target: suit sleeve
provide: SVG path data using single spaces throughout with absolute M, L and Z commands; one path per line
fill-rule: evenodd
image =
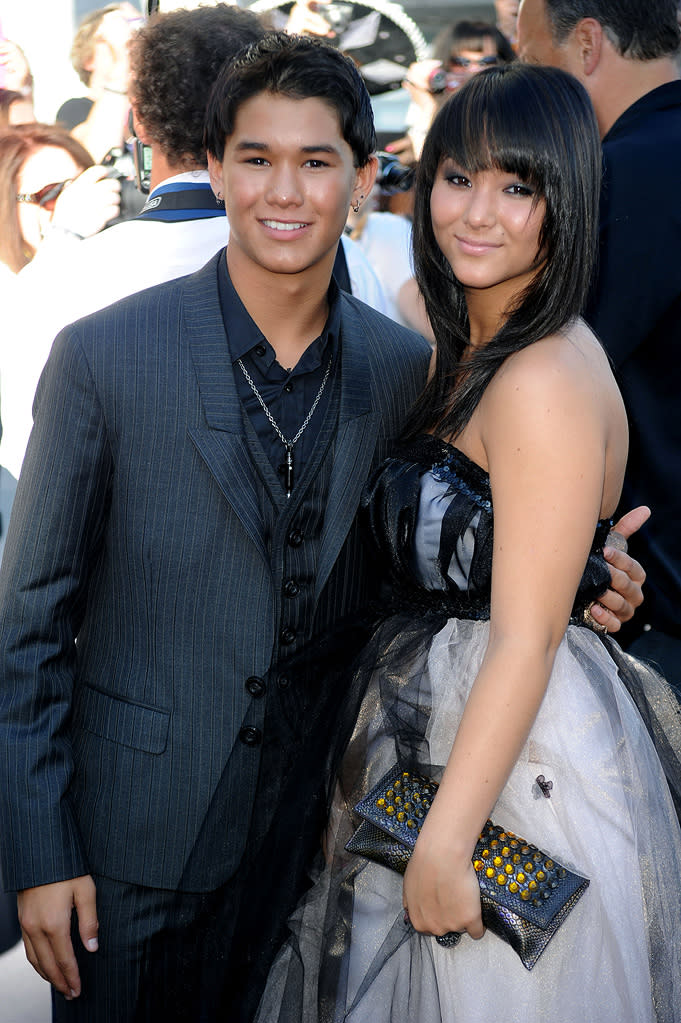
M 4 885 L 12 890 L 70 878 L 88 872 L 88 865 L 68 792 L 74 766 L 69 734 L 76 661 L 76 638 L 82 618 L 88 583 L 104 527 L 112 461 L 103 412 L 75 327 L 59 334 L 38 387 L 34 408 L 35 423 L 17 490 L 0 576 L 0 847 Z

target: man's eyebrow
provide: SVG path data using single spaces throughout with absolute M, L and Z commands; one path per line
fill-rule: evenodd
M 303 154 L 326 153 L 332 155 L 340 155 L 339 149 L 335 146 L 329 143 L 317 143 L 309 145 L 303 146 L 299 150 Z M 266 142 L 244 139 L 237 143 L 235 147 L 236 151 L 253 150 L 261 152 L 269 151 L 270 147 Z

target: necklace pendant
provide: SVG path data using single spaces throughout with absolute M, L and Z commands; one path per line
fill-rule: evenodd
M 293 485 L 294 471 L 292 450 L 292 446 L 287 444 L 286 447 L 285 483 L 286 494 L 287 498 L 290 498 L 292 491 Z

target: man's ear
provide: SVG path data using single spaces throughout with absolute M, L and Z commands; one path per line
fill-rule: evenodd
M 583 18 L 578 22 L 573 31 L 573 41 L 577 48 L 583 72 L 587 76 L 593 74 L 597 68 L 601 58 L 604 40 L 603 26 L 595 18 Z
M 152 144 L 144 125 L 139 116 L 136 108 L 134 102 L 131 102 L 132 123 L 133 125 L 135 136 L 145 145 L 150 145 Z
M 211 153 L 207 153 L 207 158 L 208 168 L 211 186 L 216 196 L 221 195 L 223 191 L 222 168 L 221 162 Z
M 357 169 L 356 174 L 355 186 L 353 190 L 353 202 L 361 202 L 369 196 L 374 185 L 378 169 L 378 157 L 373 153 L 365 165 Z

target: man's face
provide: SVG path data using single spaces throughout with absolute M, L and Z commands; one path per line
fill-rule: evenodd
M 518 13 L 517 27 L 518 45 L 518 55 L 524 62 L 532 64 L 557 67 L 575 73 L 576 68 L 571 67 L 569 47 L 557 46 L 553 41 L 550 24 L 544 0 L 521 0 Z
M 356 169 L 350 146 L 342 136 L 337 113 L 331 105 L 318 98 L 296 99 L 277 94 L 261 93 L 244 102 L 236 114 L 233 134 L 227 139 L 222 165 L 212 157 L 208 163 L 214 190 L 223 192 L 230 229 L 228 256 L 230 269 L 244 273 L 300 274 L 315 266 L 330 274 L 338 241 L 344 228 L 351 203 L 361 194 L 369 195 L 375 167 Z

